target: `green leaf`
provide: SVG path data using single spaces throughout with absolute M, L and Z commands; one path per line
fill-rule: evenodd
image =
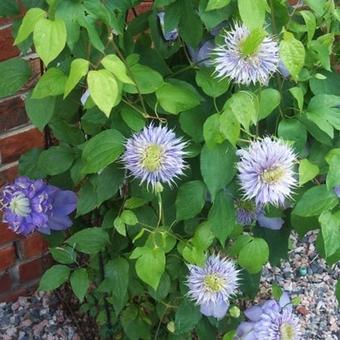
M 37 148 L 33 148 L 25 153 L 20 157 L 19 164 L 19 174 L 23 176 L 27 176 L 32 179 L 40 179 L 46 177 L 45 171 L 41 169 L 38 165 L 38 163 L 39 157 L 42 151 L 42 150 Z
M 195 229 L 195 233 L 192 239 L 191 240 L 192 244 L 199 249 L 204 251 L 207 250 L 214 240 L 214 235 L 212 232 L 212 227 L 211 223 L 207 222 L 203 222 Z
M 109 261 L 105 266 L 105 276 L 109 281 L 112 288 L 111 292 L 110 301 L 112 304 L 115 311 L 116 315 L 118 315 L 124 306 L 127 293 L 128 289 L 129 279 L 129 264 L 127 260 L 121 257 Z
M 204 138 L 207 144 L 207 145 L 212 147 L 216 144 L 220 144 L 227 138 L 221 130 L 222 129 L 221 122 L 221 115 L 217 113 L 208 117 L 208 118 L 204 123 L 203 128 L 203 132 Z M 232 134 L 233 130 L 231 131 L 227 130 L 228 126 L 228 125 L 224 123 L 223 128 L 227 132 Z M 226 123 L 230 123 L 229 121 Z
M 27 61 L 20 58 L 13 58 L 8 60 L 0 62 L 0 72 L 1 76 L 0 85 L 0 98 L 9 96 L 13 95 L 25 85 L 31 76 L 31 69 Z
M 238 5 L 240 16 L 242 20 L 250 30 L 252 30 L 263 26 L 265 19 L 265 14 L 267 5 L 266 0 L 238 0 Z
M 308 42 L 309 44 L 313 38 L 316 28 L 316 19 L 314 15 L 311 11 L 303 10 L 301 11 L 299 11 L 299 13 L 303 18 L 305 22 L 307 30 Z
M 76 248 L 77 250 L 86 254 L 95 254 L 103 250 L 104 250 L 105 246 L 109 243 L 109 237 L 106 231 L 101 228 L 95 227 L 84 229 L 76 233 L 66 240 L 65 242 L 71 246 Z
M 185 183 L 179 187 L 176 200 L 176 217 L 177 221 L 189 219 L 194 217 L 201 212 L 202 208 L 204 207 L 206 190 L 205 185 L 200 181 L 197 180 Z
M 182 12 L 180 18 L 179 27 L 179 31 L 180 35 L 184 42 L 193 48 L 197 48 L 202 39 L 203 35 L 203 26 L 201 21 L 191 1 L 184 1 L 180 3 Z
M 258 119 L 258 112 L 259 106 L 257 101 L 257 97 L 252 93 L 248 91 L 241 91 L 234 94 L 225 104 L 223 108 L 225 110 L 231 110 L 235 117 L 244 128 L 248 131 L 249 129 L 250 123 L 256 124 Z
M 125 65 L 121 59 L 120 60 L 118 56 L 112 54 L 104 57 L 101 61 L 102 65 L 109 71 L 119 80 L 124 83 L 131 84 L 135 84 L 127 74 L 127 70 Z
M 184 334 L 189 332 L 194 329 L 194 328 L 202 318 L 202 315 L 199 310 L 198 306 L 196 306 L 193 302 L 187 301 L 185 298 L 182 303 L 180 305 L 176 312 L 175 319 L 175 330 L 176 334 Z
M 217 145 L 210 147 L 208 145 L 204 145 L 201 154 L 201 172 L 205 183 L 214 200 L 217 192 L 222 189 L 231 181 L 234 176 L 236 172 L 236 168 L 234 166 L 236 159 L 235 150 L 229 143 L 225 142 L 225 143 Z
M 312 163 L 307 159 L 304 159 L 300 161 L 299 168 L 299 185 L 301 186 L 314 178 L 319 174 L 319 170 L 320 171 L 318 166 Z
M 135 213 L 131 210 L 124 210 L 120 216 L 120 217 L 125 224 L 133 226 L 137 224 L 138 223 L 138 219 Z
M 322 237 L 324 243 L 324 247 L 326 258 L 327 258 L 337 253 L 340 248 L 340 210 L 333 214 L 327 210 L 320 215 L 319 220 L 321 225 Z
M 146 204 L 146 201 L 142 198 L 136 197 L 132 197 L 128 199 L 127 199 L 124 204 L 124 208 L 127 209 L 135 209 L 141 207 Z
M 95 187 L 97 196 L 97 205 L 98 207 L 105 201 L 111 198 L 116 194 L 120 187 L 123 183 L 125 177 L 124 172 L 120 165 L 115 164 L 111 164 L 105 168 L 102 172 L 95 177 L 95 179 L 91 180 Z
M 231 0 L 209 0 L 208 5 L 207 3 L 206 11 L 209 11 L 218 9 L 222 8 L 226 6 L 230 3 Z
M 30 96 L 28 96 L 25 101 L 25 108 L 28 116 L 31 122 L 41 131 L 43 131 L 44 127 L 49 123 L 55 111 L 56 99 L 55 97 L 46 97 L 42 99 L 34 99 Z
M 70 73 L 65 85 L 64 94 L 64 98 L 66 98 L 69 94 L 75 87 L 81 79 L 83 77 L 88 73 L 89 65 L 89 61 L 84 59 L 78 58 L 72 61 L 70 68 Z
M 97 207 L 97 197 L 94 185 L 89 181 L 87 181 L 81 187 L 78 194 L 77 211 L 77 216 L 85 215 L 86 214 L 93 210 Z
M 326 157 L 327 157 L 326 160 L 329 165 L 329 169 L 327 175 L 326 182 L 328 190 L 333 190 L 335 186 L 340 185 L 340 153 L 335 152 L 338 151 L 340 151 L 338 148 L 334 153 L 333 149 L 328 153 Z
M 113 224 L 114 227 L 119 234 L 125 237 L 126 235 L 126 228 L 125 224 L 122 219 L 119 216 L 115 218 Z
M 240 43 L 240 50 L 241 54 L 247 57 L 251 56 L 258 51 L 258 49 L 261 44 L 266 36 L 266 32 L 262 27 L 258 27 L 251 31 L 249 35 L 242 41 Z
M 340 280 L 338 280 L 336 284 L 335 293 L 338 303 L 339 305 L 340 303 Z
M 236 334 L 236 331 L 234 330 L 232 330 L 230 331 L 225 334 L 224 335 L 222 339 L 223 340 L 233 340 Z
M 54 265 L 44 273 L 40 281 L 38 290 L 43 291 L 51 291 L 59 287 L 68 280 L 70 272 L 70 268 L 64 265 Z
M 173 114 L 177 114 L 181 112 L 189 110 L 199 105 L 200 103 L 200 97 L 194 88 L 190 84 L 183 81 L 179 80 L 172 79 L 172 80 L 163 84 L 156 92 L 156 96 L 159 103 L 163 109 L 169 113 Z
M 279 123 L 278 132 L 278 136 L 288 141 L 293 141 L 295 150 L 299 153 L 303 153 L 307 139 L 307 132 L 305 127 L 299 120 L 295 119 L 284 119 Z
M 16 16 L 20 14 L 19 4 L 12 0 L 2 0 L 0 4 L 0 17 L 5 17 Z
M 156 290 L 159 284 L 162 275 L 163 275 L 165 268 L 165 255 L 164 251 L 160 248 L 155 248 L 153 249 L 146 247 L 141 248 L 141 253 L 136 262 L 136 271 L 139 278 L 146 283 Z
M 269 255 L 269 249 L 268 245 L 266 241 L 260 238 L 254 238 L 242 248 L 239 254 L 238 261 L 239 265 L 244 268 L 250 273 L 257 273 L 261 271 L 263 265 L 268 261 Z
M 233 200 L 229 197 L 221 190 L 217 195 L 213 204 L 209 212 L 208 220 L 211 225 L 211 230 L 213 233 L 219 240 L 222 246 L 224 246 L 226 240 L 229 235 L 233 232 L 235 225 L 235 216 L 234 205 Z
M 292 213 L 293 214 L 304 217 L 315 216 L 320 215 L 323 211 L 331 209 L 338 204 L 338 200 L 336 195 L 332 191 L 328 191 L 326 185 L 318 185 L 320 186 L 313 187 L 307 190 L 300 199 L 297 203 Z
M 74 155 L 72 149 L 66 146 L 53 146 L 48 149 L 41 152 L 38 163 L 39 167 L 41 167 L 47 175 L 55 175 L 60 174 L 64 172 L 70 168 L 73 163 L 74 159 Z
M 26 13 L 19 28 L 14 44 L 17 45 L 26 40 L 33 31 L 36 24 L 39 20 L 45 17 L 46 17 L 46 12 L 43 10 L 39 8 L 30 8 Z
M 326 0 L 304 0 L 307 5 L 315 12 L 317 16 L 321 17 L 324 14 L 325 10 Z
M 70 247 L 57 247 L 53 248 L 49 248 L 49 250 L 54 260 L 62 264 L 70 264 L 74 263 L 76 258 L 74 250 Z
M 263 119 L 270 115 L 274 110 L 275 108 L 279 106 L 281 99 L 281 97 L 280 92 L 275 89 L 269 88 L 262 90 L 259 95 L 259 120 Z
M 123 120 L 127 125 L 130 128 L 135 131 L 140 131 L 145 125 L 145 119 L 141 113 L 126 105 L 124 105 L 121 110 L 121 116 Z
M 218 79 L 213 76 L 213 69 L 209 68 L 200 68 L 196 73 L 196 80 L 197 84 L 201 87 L 204 93 L 211 97 L 217 98 L 227 91 L 230 83 L 228 79 Z
M 147 66 L 139 64 L 136 64 L 130 67 L 131 76 L 132 80 L 136 83 L 141 94 L 145 94 L 152 93 L 162 86 L 164 82 L 161 74 Z M 128 84 L 124 86 L 124 90 L 129 93 L 134 93 L 134 94 L 138 93 L 137 86 Z
M 293 34 L 289 32 L 285 32 L 283 39 L 280 43 L 280 57 L 283 63 L 293 78 L 293 79 L 297 80 L 299 74 L 301 70 L 304 65 L 305 57 L 305 51 L 303 43 L 295 38 Z
M 102 110 L 109 118 L 112 108 L 118 104 L 120 100 L 120 90 L 117 82 L 115 78 L 109 71 L 105 70 L 99 70 L 97 71 L 91 71 L 88 73 L 87 80 L 88 86 L 91 96 L 91 97 L 100 110 Z
M 274 283 L 272 285 L 272 297 L 273 295 L 274 299 L 279 300 L 282 295 L 283 291 L 281 287 Z
M 50 68 L 45 72 L 39 80 L 34 89 L 32 95 L 32 99 L 39 99 L 44 98 L 50 96 L 57 96 L 64 93 L 64 90 L 67 79 L 66 75 L 58 68 Z
M 79 299 L 80 303 L 82 303 L 87 292 L 89 287 L 89 279 L 87 271 L 85 268 L 80 268 L 76 270 L 71 274 L 70 281 L 73 292 L 77 297 Z
M 238 140 L 240 136 L 240 125 L 233 112 L 229 110 L 226 110 L 221 114 L 220 119 L 220 127 L 219 129 L 227 140 L 235 147 Z
M 58 56 L 64 48 L 66 44 L 66 39 L 67 35 L 66 28 L 65 24 L 63 20 L 57 19 L 53 21 L 48 19 L 42 18 L 36 24 L 34 28 L 33 39 L 36 51 L 39 56 L 43 61 L 46 66 Z
M 290 88 L 289 91 L 296 100 L 297 101 L 299 110 L 302 111 L 304 102 L 304 93 L 302 88 L 300 87 L 292 87 L 294 88 Z
M 122 134 L 118 131 L 113 129 L 109 129 L 101 132 L 89 140 L 85 145 L 82 156 L 82 160 L 84 161 L 83 173 L 94 173 L 104 168 L 116 160 L 124 150 L 123 145 L 124 138 Z

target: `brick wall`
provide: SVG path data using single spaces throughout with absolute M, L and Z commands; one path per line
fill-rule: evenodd
M 0 302 L 14 299 L 19 295 L 27 294 L 35 287 L 44 269 L 49 265 L 50 259 L 46 254 L 47 246 L 39 234 L 34 234 L 26 238 L 20 237 L 9 230 L 5 224 L 0 223 Z M 17 175 L 17 170 L 18 160 L 22 154 L 33 147 L 39 147 L 44 145 L 44 139 L 42 134 L 30 124 L 25 111 L 24 104 L 24 100 L 25 96 L 40 75 L 40 62 L 36 55 L 33 54 L 25 57 L 30 62 L 32 69 L 32 77 L 26 86 L 15 95 L 7 98 L 0 98 L 0 186 L 13 180 Z M 0 19 L 0 62 L 19 55 L 18 49 L 13 46 L 13 40 L 11 34 L 11 24 L 10 20 L 4 19 Z
M 51 263 L 51 259 L 47 252 L 47 245 L 39 234 L 34 234 L 26 238 L 20 237 L 9 230 L 5 224 L 0 223 L 0 302 L 12 300 L 18 296 L 28 294 L 36 288 L 39 279 L 44 271 Z M 6 98 L 0 98 L 0 187 L 7 183 L 12 181 L 17 175 L 18 160 L 23 153 L 34 147 L 42 147 L 44 144 L 44 138 L 42 134 L 30 124 L 25 111 L 24 104 L 25 97 L 41 73 L 40 61 L 34 53 L 24 58 L 29 60 L 32 68 L 32 78 L 25 87 L 13 96 Z M 0 62 L 19 55 L 18 49 L 13 46 L 13 39 L 11 33 L 11 20 L 0 18 Z M 151 0 L 144 2 L 136 8 L 136 14 L 139 14 L 151 8 Z M 129 16 L 129 20 L 133 19 L 134 15 L 131 10 Z

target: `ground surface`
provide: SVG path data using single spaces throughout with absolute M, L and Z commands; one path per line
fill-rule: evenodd
M 297 242 L 293 236 L 294 250 L 290 252 L 288 261 L 283 262 L 280 268 L 267 266 L 264 270 L 261 287 L 258 300 L 269 297 L 272 283 L 276 283 L 290 293 L 292 297 L 299 296 L 302 302 L 296 307 L 296 311 L 301 321 L 304 336 L 301 340 L 340 340 L 340 329 L 338 323 L 340 319 L 339 308 L 334 294 L 335 284 L 340 275 L 339 264 L 331 267 L 326 266 L 325 261 L 319 258 L 314 246 L 316 235 L 312 233 L 304 238 L 302 242 Z M 15 303 L 0 304 L 0 340 L 38 340 L 42 339 L 53 340 L 86 340 L 94 338 L 91 323 L 84 320 L 75 312 L 70 309 L 70 303 L 65 303 L 65 294 L 61 299 L 60 295 L 43 294 L 39 293 L 31 297 L 21 297 Z

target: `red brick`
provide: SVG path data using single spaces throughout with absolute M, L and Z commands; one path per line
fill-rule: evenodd
M 23 283 L 31 281 L 39 278 L 52 263 L 52 258 L 48 255 L 19 265 L 19 277 L 20 283 Z
M 2 223 L 0 223 L 0 245 L 6 244 L 7 243 L 12 242 L 19 239 L 21 237 L 15 233 L 8 228 L 6 224 Z M 1 220 L 1 215 L 0 218 Z
M 12 286 L 12 279 L 9 273 L 5 272 L 6 273 L 0 274 L 0 294 L 4 293 L 5 292 L 9 292 Z
M 20 240 L 18 245 L 19 253 L 20 258 L 25 259 L 26 259 L 39 256 L 41 257 L 46 252 L 48 248 L 48 244 L 47 243 L 40 234 L 36 233 Z
M 31 149 L 35 147 L 42 147 L 44 144 L 44 139 L 43 135 L 40 131 L 36 129 L 31 126 L 27 126 L 19 130 L 0 136 L 0 152 L 2 163 L 7 163 L 15 161 L 19 159 L 22 154 Z
M 152 1 L 144 2 L 139 5 L 135 7 L 135 10 L 138 15 L 148 11 L 149 10 L 151 10 L 152 6 Z M 129 23 L 131 21 L 135 18 L 135 16 L 132 10 L 129 10 L 127 19 Z
M 12 30 L 11 26 L 10 26 L 0 30 L 0 61 L 8 59 L 16 56 L 19 55 L 19 50 L 14 46 L 13 45 L 13 39 L 11 33 Z
M 16 259 L 16 255 L 14 245 L 10 245 L 8 246 L 7 246 L 0 248 L 0 271 L 2 271 L 14 265 Z
M 8 98 L 0 101 L 0 133 L 5 132 L 16 127 L 24 124 L 28 122 L 28 118 L 26 114 L 23 97 L 19 95 L 14 97 Z
M 8 164 L 4 166 L 0 167 L 0 187 L 1 187 L 6 184 L 13 181 L 17 176 L 18 174 L 17 162 L 13 162 L 15 163 Z
M 27 287 L 19 288 L 13 291 L 11 290 L 10 292 L 6 292 L 0 295 L 0 302 L 11 302 L 17 300 L 18 297 L 21 296 L 29 296 L 33 294 L 36 289 L 38 285 L 38 282 L 33 282 Z

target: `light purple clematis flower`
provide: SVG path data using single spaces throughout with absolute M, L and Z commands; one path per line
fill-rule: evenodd
M 220 319 L 224 317 L 229 307 L 229 300 L 232 295 L 236 293 L 239 278 L 238 275 L 239 272 L 236 268 L 234 262 L 218 255 L 212 255 L 207 260 L 204 266 L 188 265 L 189 271 L 187 278 L 187 285 L 189 289 L 188 296 L 200 306 L 200 310 L 202 314 Z
M 165 31 L 164 22 L 165 12 L 163 11 L 157 14 L 159 21 L 163 37 L 164 37 L 164 40 L 169 41 L 175 41 L 178 37 L 178 30 L 175 28 L 168 32 Z
M 296 156 L 292 148 L 283 141 L 279 139 L 275 139 L 268 137 L 263 138 L 265 139 L 253 141 L 247 149 L 242 149 L 237 152 L 240 157 L 240 160 L 237 165 L 241 187 L 244 192 L 245 198 L 249 200 L 254 199 L 257 206 L 262 206 L 266 204 L 271 204 L 277 206 L 284 206 L 285 200 L 292 196 L 292 190 L 297 184 L 295 176 L 294 167 L 296 160 Z
M 235 28 L 228 32 L 226 30 L 224 37 L 224 44 L 217 47 L 212 51 L 213 62 L 215 66 L 215 72 L 217 77 L 222 78 L 228 77 L 232 79 L 237 83 L 246 85 L 259 83 L 263 85 L 267 84 L 272 74 L 277 71 L 279 60 L 279 47 L 276 41 L 269 35 L 265 36 L 262 41 L 254 52 L 248 55 L 243 52 L 243 43 L 247 38 L 249 36 L 250 32 L 246 26 L 235 23 Z
M 68 215 L 76 209 L 77 199 L 75 192 L 62 190 L 52 185 L 48 185 L 42 180 L 32 180 L 23 176 L 17 178 L 14 183 L 4 187 L 1 194 L 1 199 L 3 214 L 3 222 L 8 224 L 10 229 L 19 234 L 26 235 L 36 231 L 46 234 L 50 234 L 51 230 L 65 230 L 71 226 L 72 222 Z
M 289 297 L 287 293 L 283 293 L 279 301 L 273 300 L 269 300 L 261 304 L 250 307 L 244 313 L 248 320 L 241 323 L 237 329 L 235 340 L 297 340 L 301 339 L 301 333 L 298 318 L 293 313 Z
M 151 124 L 128 139 L 125 145 L 125 152 L 122 158 L 125 168 L 131 172 L 132 176 L 141 180 L 141 183 L 145 182 L 154 188 L 160 183 L 166 183 L 170 185 L 180 176 L 183 175 L 186 165 L 183 159 L 187 153 L 184 149 L 188 143 L 183 142 L 182 138 L 177 138 L 173 131 L 164 126 L 155 126 Z
M 200 46 L 196 49 L 194 49 L 189 46 L 188 45 L 188 50 L 191 58 L 193 62 L 200 66 L 209 67 L 212 65 L 210 58 L 211 51 L 215 48 L 215 45 L 213 40 L 207 40 L 200 44 Z
M 273 230 L 280 230 L 284 224 L 284 220 L 280 217 L 270 217 L 265 215 L 265 211 L 261 207 L 257 207 L 252 201 L 244 201 L 240 200 L 235 203 L 236 213 L 236 217 L 237 223 L 243 226 L 251 225 L 256 222 L 257 222 L 259 226 L 265 228 Z
M 334 192 L 339 199 L 340 197 L 340 185 L 338 185 L 334 187 Z

